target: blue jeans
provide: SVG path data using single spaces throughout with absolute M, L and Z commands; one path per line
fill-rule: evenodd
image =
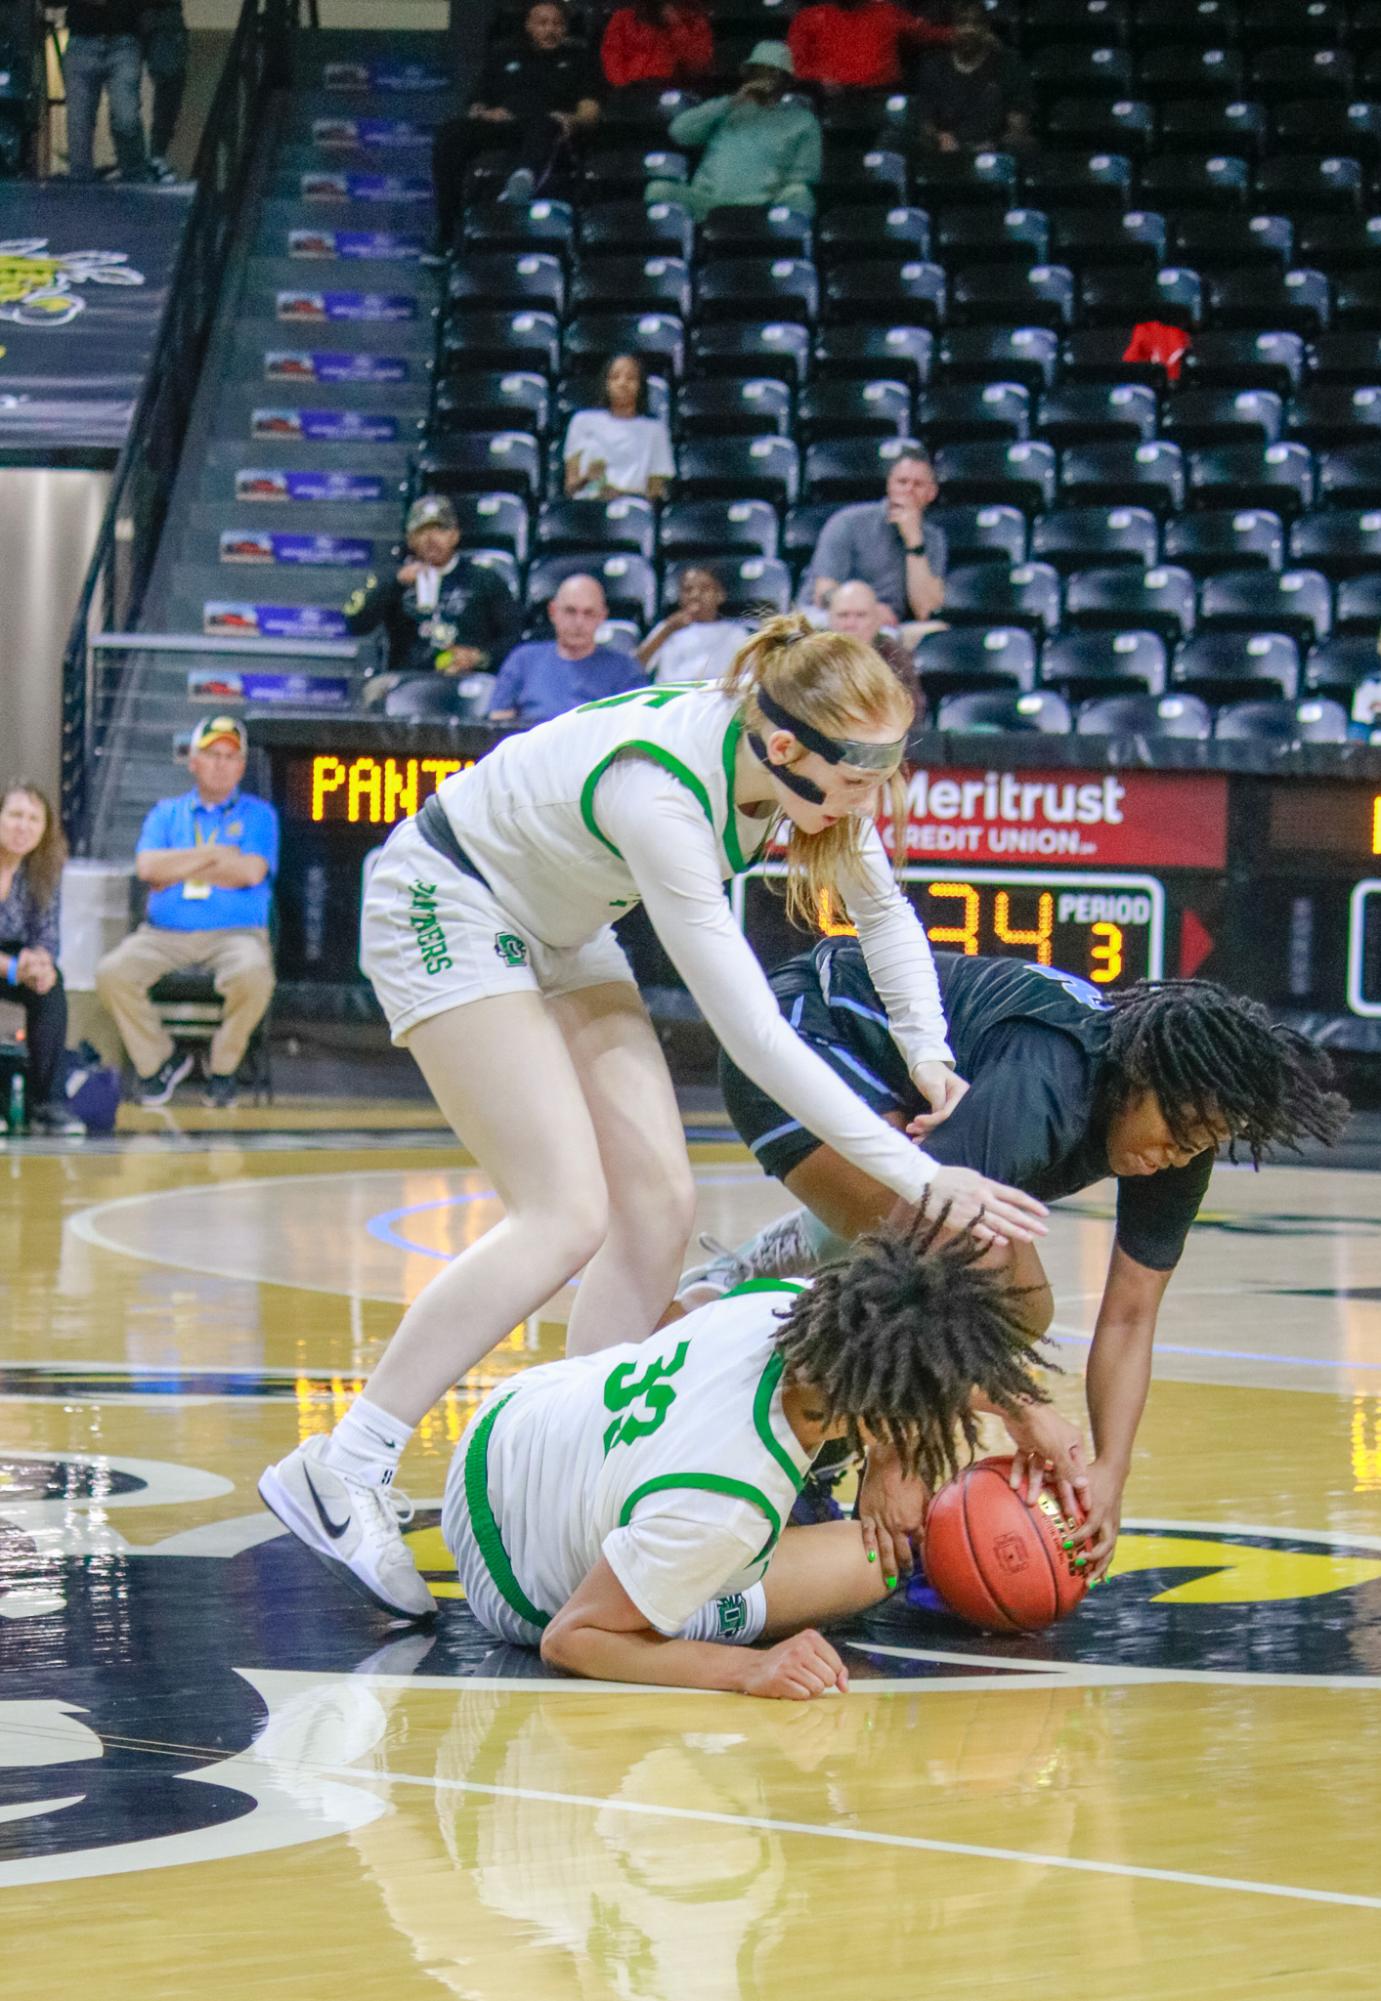
M 64 66 L 67 100 L 69 175 L 73 181 L 89 181 L 94 177 L 93 142 L 102 88 L 109 90 L 110 125 L 121 176 L 138 181 L 147 177 L 148 168 L 140 101 L 140 89 L 143 58 L 139 40 L 133 35 L 92 36 L 74 35 L 69 38 Z

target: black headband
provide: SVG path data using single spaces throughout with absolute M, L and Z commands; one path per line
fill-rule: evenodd
M 790 731 L 807 749 L 820 755 L 832 764 L 843 764 L 866 771 L 885 771 L 898 768 L 905 748 L 906 737 L 889 743 L 874 743 L 830 737 L 775 701 L 760 684 L 754 691 L 759 707 L 766 718 L 778 727 Z

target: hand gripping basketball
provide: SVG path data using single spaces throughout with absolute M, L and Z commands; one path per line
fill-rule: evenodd
M 1011 1456 L 986 1458 L 969 1467 L 936 1494 L 927 1515 L 924 1556 L 927 1579 L 952 1610 L 979 1627 L 1000 1631 L 1037 1631 L 1071 1614 L 1082 1601 L 1089 1586 L 1073 1537 L 1083 1518 L 1082 1507 L 1073 1515 L 1066 1513 L 1053 1489 L 1044 1485 L 1033 1503 L 1010 1486 Z

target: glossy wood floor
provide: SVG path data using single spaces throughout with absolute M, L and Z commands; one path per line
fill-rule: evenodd
M 1082 2001 L 1375 1997 L 1381 1990 L 1381 1239 L 1381 1176 L 1320 1170 L 1218 1171 L 1208 1215 L 1170 1292 L 1115 1581 L 1044 1638 L 1006 1644 L 897 1602 L 848 1637 L 854 1692 L 810 1707 L 549 1681 L 530 1657 L 485 1644 L 448 1577 L 434 1515 L 450 1450 L 477 1396 L 501 1375 L 559 1351 L 562 1300 L 520 1331 L 421 1430 L 404 1465 L 419 1556 L 448 1602 L 433 1636 L 390 1626 L 336 1586 L 256 1506 L 255 1475 L 297 1437 L 331 1424 L 437 1260 L 493 1222 L 494 1199 L 440 1133 L 392 1134 L 340 1113 L 345 1130 L 180 1132 L 177 1118 L 105 1148 L 19 1145 L 0 1153 L 0 1925 L 7 2001 L 99 1990 L 103 1997 L 518 2001 L 787 2001 L 803 1993 L 870 2001 L 1068 1993 Z M 1060 1210 L 1050 1245 L 1071 1411 L 1110 1236 L 1104 1190 Z M 733 1241 L 783 1205 L 735 1146 L 695 1145 L 704 1226 Z

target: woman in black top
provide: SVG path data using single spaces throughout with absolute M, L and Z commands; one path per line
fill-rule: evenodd
M 60 878 L 68 849 L 60 826 L 44 794 L 28 781 L 15 781 L 0 796 L 0 996 L 24 1007 L 27 1022 L 29 1119 L 32 1127 L 46 1133 L 82 1133 L 85 1127 L 68 1113 L 59 1095 L 59 1071 L 66 1042 L 67 1005 L 57 961 L 59 946 Z

